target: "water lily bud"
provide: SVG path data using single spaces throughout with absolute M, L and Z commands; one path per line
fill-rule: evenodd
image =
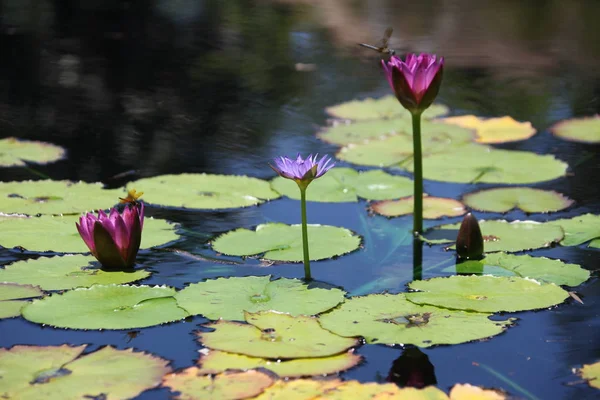
M 462 259 L 479 259 L 483 257 L 484 247 L 484 240 L 476 217 L 470 213 L 467 213 L 463 219 L 457 236 L 456 245 L 457 256 Z

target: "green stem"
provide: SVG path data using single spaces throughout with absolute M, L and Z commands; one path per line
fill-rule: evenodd
M 423 268 L 422 264 L 423 264 L 422 260 L 423 256 L 423 243 L 419 237 L 415 236 L 413 239 L 413 280 L 423 280 Z
M 308 241 L 307 219 L 306 212 L 306 188 L 300 187 L 301 195 L 301 208 L 302 228 L 303 250 L 304 262 L 305 280 L 308 281 L 312 280 L 310 265 Z
M 421 111 L 416 111 L 412 113 L 413 142 L 414 184 L 414 196 L 413 231 L 414 235 L 422 233 L 423 227 L 423 179 L 421 139 Z

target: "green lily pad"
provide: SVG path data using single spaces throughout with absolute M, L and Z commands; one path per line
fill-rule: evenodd
M 0 349 L 0 373 L 2 380 L 0 391 L 0 398 L 23 399 L 46 399 L 53 400 L 95 398 L 120 399 L 134 398 L 145 390 L 159 385 L 164 374 L 171 371 L 167 361 L 143 352 L 134 352 L 133 349 L 118 350 L 109 346 L 89 354 L 81 355 L 87 345 L 71 347 L 67 345 L 42 347 L 34 346 L 15 346 L 10 349 Z
M 7 248 L 22 247 L 30 251 L 39 252 L 51 251 L 55 252 L 74 253 L 90 252 L 81 238 L 74 224 L 79 221 L 79 216 L 44 216 L 38 217 L 6 216 L 0 215 L 0 246 Z M 180 238 L 174 231 L 175 226 L 164 220 L 145 218 L 142 239 L 141 248 L 147 248 L 162 245 Z
M 343 103 L 326 108 L 326 112 L 330 115 L 337 118 L 355 120 L 359 121 L 363 120 L 389 118 L 403 117 L 410 120 L 410 114 L 398 101 L 394 96 L 389 95 L 377 99 L 369 98 L 362 100 L 355 100 Z M 433 118 L 441 116 L 448 113 L 448 107 L 438 104 L 434 104 L 427 109 L 422 116 L 425 118 Z
M 505 276 L 516 276 L 525 278 L 529 278 L 558 285 L 577 286 L 586 281 L 590 276 L 590 272 L 582 268 L 576 264 L 568 264 L 559 260 L 555 260 L 543 257 L 534 257 L 527 255 L 514 255 L 502 253 L 487 254 L 484 260 L 477 261 L 473 260 L 466 261 L 456 265 L 456 272 L 462 274 L 487 274 Z
M 252 370 L 243 372 L 227 372 L 214 376 L 200 374 L 198 367 L 191 367 L 179 372 L 173 373 L 165 376 L 163 382 L 163 386 L 170 388 L 173 392 L 180 392 L 171 398 L 182 400 L 229 400 L 248 399 L 253 398 L 261 393 L 275 382 L 275 378 L 269 374 L 261 371 Z
M 185 310 L 178 306 L 174 298 L 175 290 L 164 286 L 159 287 L 120 285 L 95 285 L 90 288 L 80 288 L 57 294 L 35 301 L 23 308 L 22 313 L 27 320 L 38 323 L 58 327 L 77 329 L 125 329 L 145 327 L 180 320 L 190 315 Z
M 515 277 L 478 276 L 453 276 L 447 277 L 434 278 L 422 281 L 414 281 L 409 284 L 410 289 L 421 291 L 406 294 L 407 300 L 417 304 L 422 304 L 461 310 L 481 312 L 496 312 L 505 311 L 510 312 L 532 310 L 550 307 L 561 303 L 570 296 L 567 292 L 555 284 L 546 284 L 530 279 Z
M 483 220 L 479 222 L 484 240 L 484 248 L 486 253 L 502 251 L 513 252 L 549 247 L 554 243 L 558 243 L 563 237 L 563 230 L 558 226 L 552 225 L 548 223 L 540 223 L 532 221 L 515 221 L 510 223 L 504 220 Z M 438 226 L 426 234 L 425 240 L 434 243 L 446 243 L 454 241 L 460 227 L 460 223 Z M 429 235 L 433 235 L 437 231 L 447 231 L 445 237 L 451 237 L 452 239 L 429 240 Z
M 463 215 L 466 211 L 462 203 L 456 200 L 448 198 L 431 197 L 427 196 L 423 198 L 423 218 L 428 219 L 436 219 L 446 216 L 451 217 Z M 411 196 L 403 199 L 382 201 L 371 204 L 370 208 L 376 213 L 388 217 L 394 217 L 412 214 L 413 210 L 414 198 Z
M 499 212 L 507 212 L 515 208 L 531 213 L 538 212 L 552 212 L 562 210 L 572 205 L 574 201 L 560 193 L 553 191 L 549 191 L 524 187 L 507 187 L 505 188 L 497 188 L 479 191 L 468 194 L 463 197 L 463 202 L 471 208 L 482 211 Z
M 579 374 L 583 379 L 587 380 L 589 385 L 595 388 L 600 389 L 600 362 L 595 362 L 597 363 L 585 365 L 579 370 Z
M 78 287 L 89 287 L 95 284 L 118 284 L 134 282 L 148 277 L 150 272 L 143 270 L 119 271 L 101 270 L 98 265 L 93 267 L 88 264 L 97 261 L 93 256 L 75 255 L 68 255 L 60 257 L 41 257 L 37 259 L 18 261 L 0 270 L 0 281 L 22 284 L 29 284 L 36 285 L 45 290 L 60 290 Z
M 39 287 L 30 285 L 22 285 L 4 282 L 0 284 L 0 319 L 16 317 L 20 315 L 23 306 L 29 303 L 29 301 L 20 299 L 24 299 L 42 296 L 43 294 Z M 3 280 L 0 277 L 0 282 Z
M 449 400 L 445 393 L 439 389 L 432 386 L 421 389 L 411 387 L 399 388 L 395 384 L 389 383 L 384 384 L 376 383 L 363 383 L 356 381 L 347 381 L 336 387 L 325 390 L 323 394 L 317 398 L 320 400 L 335 400 L 358 399 L 391 400 L 405 399 L 408 400 Z
M 192 314 L 201 314 L 209 319 L 244 320 L 244 311 L 253 312 L 271 310 L 288 313 L 294 316 L 303 315 L 314 315 L 334 307 L 344 301 L 344 291 L 337 289 L 326 289 L 316 288 L 310 289 L 300 280 L 283 278 L 271 281 L 269 276 L 250 276 L 240 277 L 220 278 L 190 285 L 176 294 L 178 304 Z
M 250 256 L 264 253 L 263 259 L 282 261 L 299 262 L 303 260 L 301 225 L 288 225 L 280 223 L 268 223 L 257 226 L 255 231 L 242 228 L 228 232 L 218 237 L 212 244 L 214 250 L 224 254 L 236 256 Z M 308 225 L 308 240 L 311 260 L 321 260 L 345 254 L 357 249 L 360 244 L 361 238 L 349 230 L 338 227 L 322 225 Z
M 357 355 L 350 351 L 328 357 L 310 358 L 303 358 L 288 360 L 271 360 L 214 350 L 205 351 L 199 361 L 201 365 L 201 369 L 198 373 L 211 374 L 216 374 L 232 369 L 245 370 L 259 368 L 267 369 L 275 373 L 282 378 L 322 375 L 333 374 L 354 367 L 362 360 L 361 356 Z
M 106 209 L 119 202 L 119 197 L 123 193 L 119 190 L 111 190 L 103 189 L 101 183 L 92 183 L 43 180 L 45 181 L 0 182 L 0 213 L 19 213 L 32 215 L 43 214 L 78 214 L 90 210 Z
M 293 379 L 291 380 L 278 380 L 271 386 L 264 391 L 261 395 L 257 396 L 254 400 L 316 400 L 321 395 L 327 391 L 335 388 L 345 383 L 338 379 L 317 380 L 305 379 Z
M 261 312 L 253 314 L 246 312 L 244 317 L 249 324 L 221 320 L 204 326 L 215 330 L 211 332 L 199 332 L 198 336 L 203 345 L 211 349 L 246 355 L 254 357 L 275 359 L 282 358 L 295 358 L 326 357 L 340 353 L 358 344 L 358 340 L 354 338 L 342 338 L 320 327 L 317 318 L 305 316 L 293 317 L 287 314 L 275 312 Z
M 8 167 L 13 166 L 26 166 L 27 161 L 40 164 L 45 164 L 59 160 L 63 158 L 65 154 L 65 150 L 61 147 L 48 143 L 36 141 L 21 140 L 13 137 L 0 139 L 0 166 Z
M 587 214 L 570 218 L 560 219 L 548 222 L 546 224 L 562 228 L 564 231 L 564 239 L 561 240 L 560 244 L 564 246 L 576 246 L 586 242 L 591 241 L 588 247 L 593 247 L 600 248 L 600 243 L 598 240 L 600 237 L 600 215 L 588 214 Z
M 200 174 L 179 174 L 177 175 L 163 175 L 150 178 L 146 178 L 127 184 L 127 189 L 137 188 L 144 192 L 144 201 L 152 204 L 164 206 L 195 209 L 223 209 L 253 206 L 281 196 L 271 189 L 269 182 L 256 178 L 244 176 Z
M 494 143 L 502 143 L 525 140 L 531 137 L 537 132 L 530 122 L 518 122 L 509 116 L 494 118 L 483 119 L 472 115 L 465 115 L 463 116 L 450 117 L 440 120 L 445 123 L 452 124 L 471 129 L 474 129 L 477 135 L 476 142 L 489 144 Z
M 592 117 L 571 119 L 559 122 L 550 128 L 550 131 L 556 136 L 569 141 L 588 143 L 600 143 L 600 116 L 597 115 Z
M 423 306 L 412 303 L 405 298 L 406 294 L 374 294 L 362 297 L 353 297 L 334 310 L 320 316 L 319 320 L 322 327 L 336 334 L 347 337 L 362 336 L 370 344 L 380 343 L 385 344 L 413 344 L 420 347 L 427 347 L 440 344 L 457 344 L 485 338 L 499 334 L 512 324 L 513 320 L 499 321 L 493 321 L 489 319 L 490 314 L 478 313 L 452 310 L 430 306 Z
M 391 175 L 381 170 L 373 170 L 362 172 L 343 167 L 330 170 L 327 174 L 312 182 L 307 192 L 307 201 L 328 202 L 357 202 L 359 197 L 369 200 L 383 200 L 407 196 L 413 192 L 413 182 L 409 178 Z M 273 189 L 286 196 L 298 200 L 300 199 L 300 191 L 294 181 L 280 177 L 275 177 L 272 182 Z

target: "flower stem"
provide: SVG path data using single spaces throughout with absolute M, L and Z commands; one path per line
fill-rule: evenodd
M 414 111 L 412 115 L 413 143 L 414 183 L 414 195 L 413 232 L 415 235 L 421 233 L 423 229 L 423 175 L 422 160 L 421 137 L 421 111 Z
M 308 241 L 307 219 L 306 212 L 306 187 L 300 187 L 301 195 L 301 208 L 302 228 L 303 250 L 304 262 L 305 280 L 308 281 L 312 280 L 310 265 Z

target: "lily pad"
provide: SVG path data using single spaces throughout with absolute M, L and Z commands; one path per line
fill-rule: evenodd
M 427 196 L 423 198 L 423 217 L 426 219 L 436 219 L 446 216 L 451 217 L 463 215 L 466 211 L 462 203 L 456 200 L 448 198 L 431 197 Z M 412 214 L 413 210 L 414 198 L 411 196 L 403 199 L 382 201 L 371 204 L 371 209 L 378 214 L 389 217 L 394 217 Z
M 199 332 L 198 335 L 203 345 L 211 349 L 257 357 L 274 359 L 283 358 L 295 358 L 326 357 L 340 353 L 358 344 L 357 340 L 353 338 L 343 338 L 321 328 L 316 318 L 305 316 L 293 317 L 287 314 L 272 312 L 261 312 L 253 314 L 246 312 L 245 317 L 248 324 L 221 320 L 204 326 L 215 330 L 211 332 Z
M 234 256 L 250 256 L 264 253 L 263 259 L 282 261 L 299 262 L 303 260 L 301 225 L 288 225 L 280 223 L 268 223 L 257 226 L 255 231 L 242 228 L 228 232 L 218 237 L 212 244 L 214 250 L 221 253 Z M 350 230 L 338 227 L 323 225 L 308 225 L 308 242 L 310 250 L 310 259 L 315 261 L 345 254 L 357 249 L 360 244 L 361 239 Z
M 590 276 L 590 272 L 582 268 L 576 264 L 568 264 L 559 260 L 555 260 L 543 257 L 534 257 L 527 255 L 514 255 L 502 253 L 493 253 L 486 255 L 485 259 L 479 261 L 469 260 L 456 265 L 456 272 L 462 274 L 488 274 L 506 276 L 516 276 L 525 278 L 529 278 L 558 285 L 577 286 L 586 281 Z
M 106 209 L 119 202 L 119 197 L 123 193 L 119 190 L 111 190 L 103 189 L 101 183 L 92 183 L 44 180 L 45 181 L 0 182 L 0 213 L 19 213 L 32 215 L 43 214 L 78 214 L 90 210 Z
M 127 189 L 136 188 L 143 189 L 145 201 L 152 204 L 172 207 L 196 209 L 225 209 L 252 206 L 280 197 L 280 195 L 271 189 L 269 182 L 256 178 L 243 176 L 200 174 L 179 174 L 175 175 L 164 175 L 143 179 L 129 183 Z
M 503 393 L 497 390 L 491 389 L 485 389 L 475 386 L 468 384 L 457 384 L 452 387 L 449 394 L 450 400 L 504 400 L 508 397 Z
M 478 276 L 452 276 L 450 277 L 442 277 L 421 281 L 414 281 L 409 284 L 410 288 L 419 292 L 406 293 L 407 300 L 417 304 L 480 312 L 497 312 L 504 311 L 511 312 L 540 309 L 550 307 L 561 303 L 569 297 L 568 293 L 557 285 L 548 283 L 546 284 L 530 279 L 515 277 Z
M 261 393 L 275 382 L 275 378 L 265 372 L 253 370 L 242 372 L 229 372 L 213 376 L 200 373 L 198 367 L 191 367 L 179 372 L 173 373 L 165 376 L 163 382 L 163 386 L 168 387 L 173 391 L 180 393 L 172 398 L 183 400 L 229 400 L 248 399 L 253 398 Z
M 600 389 L 600 362 L 597 362 L 593 364 L 584 365 L 579 371 L 580 376 L 584 379 L 588 381 L 589 385 L 598 389 Z
M 87 345 L 71 347 L 67 345 L 46 347 L 30 346 L 15 346 L 10 349 L 0 349 L 0 369 L 2 377 L 0 392 L 0 398 L 23 399 L 46 399 L 53 400 L 93 398 L 126 399 L 135 397 L 145 390 L 159 385 L 164 374 L 170 372 L 167 361 L 143 352 L 134 352 L 133 349 L 118 350 L 109 346 L 89 354 L 81 355 Z
M 600 143 L 600 116 L 597 115 L 592 117 L 571 119 L 559 122 L 550 128 L 550 131 L 556 136 L 569 141 L 588 143 Z
M 334 333 L 347 337 L 362 336 L 369 344 L 413 344 L 420 347 L 426 347 L 442 344 L 457 344 L 485 338 L 499 334 L 512 324 L 513 320 L 499 321 L 493 321 L 489 319 L 490 314 L 451 310 L 432 306 L 423 306 L 412 303 L 405 298 L 406 294 L 374 294 L 362 297 L 353 297 L 334 310 L 320 316 L 319 320 L 322 327 Z
M 0 215 L 0 246 L 7 248 L 21 247 L 30 251 L 39 252 L 51 251 L 55 252 L 76 253 L 90 252 L 77 231 L 74 223 L 79 221 L 79 216 L 43 216 L 39 217 L 7 216 Z M 174 231 L 175 226 L 164 220 L 145 218 L 142 239 L 141 248 L 147 248 L 162 245 L 180 238 Z
M 0 281 L 36 285 L 45 290 L 60 290 L 78 287 L 89 287 L 95 284 L 118 284 L 134 282 L 150 276 L 150 272 L 143 270 L 119 271 L 102 270 L 99 265 L 93 266 L 88 265 L 96 260 L 93 256 L 75 255 L 68 255 L 60 257 L 41 257 L 37 259 L 18 261 L 0 270 Z
M 412 123 L 410 118 L 404 118 L 384 119 L 363 121 L 352 123 L 336 123 L 331 126 L 326 127 L 317 133 L 317 137 L 326 142 L 343 146 L 353 143 L 361 143 L 367 140 L 382 139 L 390 135 L 394 135 L 398 134 L 409 135 L 412 129 Z
M 410 119 L 410 113 L 400 105 L 398 101 L 394 96 L 388 95 L 377 99 L 367 98 L 363 100 L 355 100 L 343 103 L 326 108 L 326 112 L 330 115 L 337 118 L 355 120 L 361 120 L 402 117 Z M 433 104 L 423 114 L 423 118 L 434 118 L 448 113 L 448 107 L 438 104 Z
M 502 251 L 513 252 L 549 247 L 554 243 L 561 241 L 563 237 L 563 232 L 560 226 L 532 221 L 518 221 L 510 222 L 503 220 L 482 220 L 479 223 L 484 239 L 484 247 L 486 253 Z M 440 239 L 431 242 L 434 243 L 442 243 L 455 241 L 461 223 L 453 224 L 437 226 L 431 231 L 426 234 L 426 241 L 438 232 L 444 232 L 445 236 L 453 239 Z
M 244 311 L 253 312 L 271 310 L 288 313 L 294 316 L 303 315 L 314 315 L 334 307 L 344 301 L 344 291 L 337 289 L 326 289 L 316 288 L 310 289 L 301 280 L 283 278 L 271 281 L 269 276 L 250 276 L 240 277 L 220 278 L 190 285 L 176 294 L 178 304 L 192 314 L 201 314 L 209 319 L 244 320 Z
M 389 383 L 384 384 L 376 383 L 361 383 L 357 381 L 346 381 L 340 385 L 325 390 L 321 396 L 317 397 L 319 400 L 324 399 L 334 400 L 357 399 L 390 400 L 402 399 L 411 400 L 449 400 L 444 392 L 435 387 L 429 387 L 420 389 L 409 387 L 400 389 L 395 384 Z
M 35 301 L 23 308 L 22 313 L 27 320 L 38 323 L 58 327 L 77 329 L 125 329 L 145 327 L 180 320 L 190 315 L 185 310 L 178 306 L 174 297 L 175 289 L 163 286 L 98 285 L 94 285 L 90 288 L 80 288 L 57 294 Z
M 259 368 L 267 369 L 275 373 L 282 378 L 298 377 L 333 374 L 354 367 L 362 360 L 361 356 L 357 355 L 350 351 L 328 357 L 310 358 L 301 358 L 289 360 L 272 360 L 255 357 L 249 357 L 244 355 L 231 353 L 215 350 L 210 350 L 204 353 L 199 362 L 201 366 L 199 373 L 210 374 L 215 374 L 234 369 L 245 370 Z
M 450 124 L 454 124 L 458 126 L 475 130 L 477 137 L 476 141 L 480 143 L 492 144 L 493 143 L 502 143 L 526 140 L 534 135 L 536 131 L 530 122 L 519 122 L 508 116 L 496 118 L 491 118 L 485 119 L 477 117 L 473 115 L 465 115 L 463 116 L 450 117 L 440 120 L 445 123 Z
M 589 241 L 589 247 L 600 248 L 600 241 L 598 240 L 600 237 L 600 215 L 588 214 L 587 214 L 571 218 L 561 219 L 547 222 L 548 225 L 559 227 L 564 230 L 564 239 L 561 240 L 560 244 L 564 246 L 576 246 Z
M 30 302 L 26 300 L 20 300 L 23 299 L 32 298 L 42 296 L 43 294 L 39 287 L 28 285 L 22 285 L 4 282 L 0 284 L 0 319 L 16 317 L 20 315 L 23 306 Z M 3 280 L 0 277 L 0 282 Z
M 294 379 L 292 380 L 278 380 L 271 386 L 264 391 L 261 395 L 257 396 L 254 400 L 316 400 L 321 394 L 340 385 L 345 383 L 338 379 L 326 380 Z
M 307 192 L 307 201 L 328 202 L 357 202 L 359 197 L 369 200 L 383 200 L 407 196 L 413 192 L 413 182 L 409 178 L 391 175 L 381 170 L 372 170 L 364 172 L 359 172 L 350 168 L 342 168 L 331 169 L 327 174 L 312 182 Z M 296 183 L 289 179 L 278 177 L 273 179 L 272 184 L 273 189 L 288 197 L 299 200 L 300 192 Z
M 515 208 L 531 213 L 540 212 L 552 212 L 562 210 L 572 205 L 574 201 L 560 193 L 553 191 L 549 191 L 525 187 L 507 187 L 505 188 L 497 188 L 479 191 L 468 194 L 463 197 L 463 202 L 471 208 L 482 211 L 499 212 L 507 212 Z
M 59 160 L 63 158 L 65 154 L 65 150 L 61 147 L 48 143 L 36 141 L 21 140 L 13 137 L 0 139 L 0 166 L 8 167 L 13 166 L 26 166 L 27 162 L 31 162 L 41 164 L 45 164 Z

